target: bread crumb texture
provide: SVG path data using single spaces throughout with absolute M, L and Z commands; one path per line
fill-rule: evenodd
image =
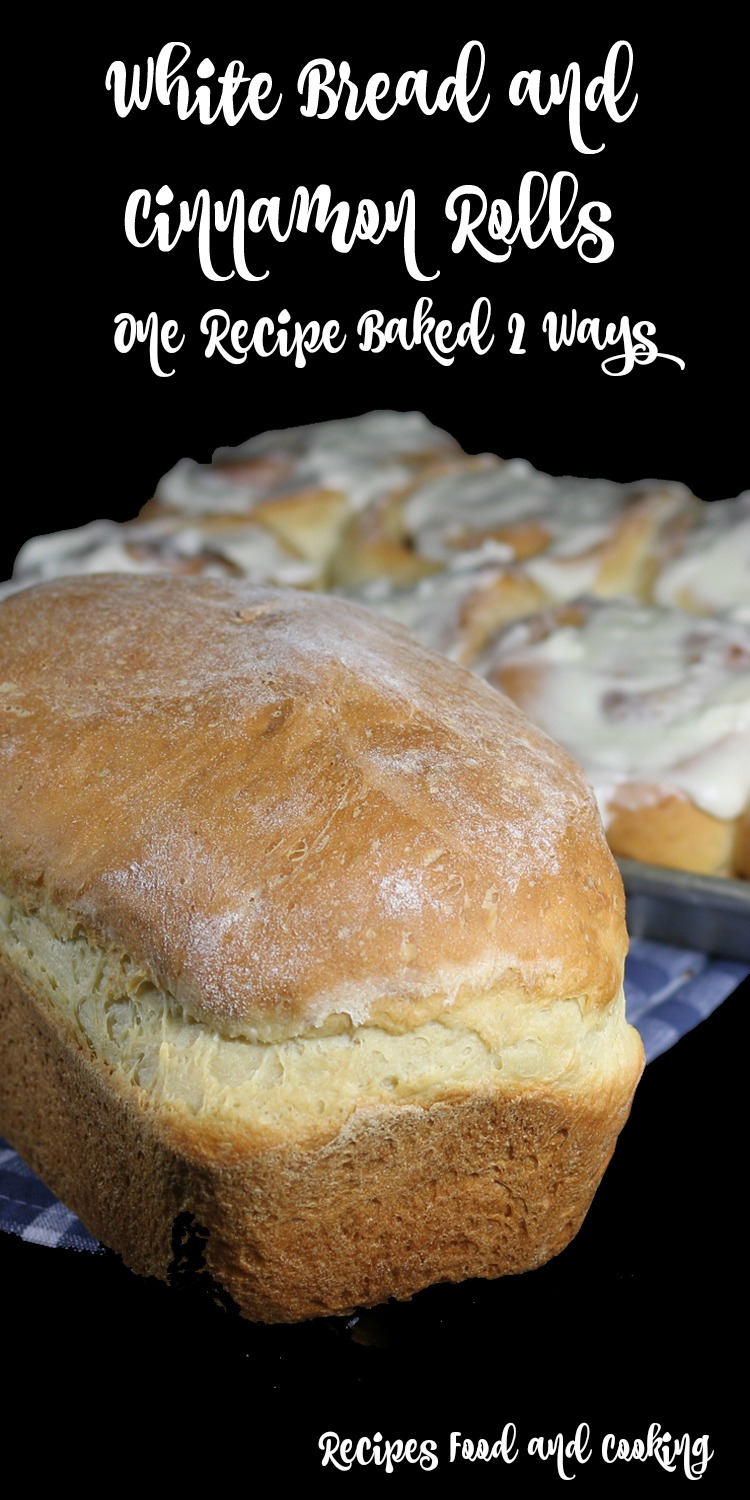
M 121 1086 L 135 1089 L 140 1106 L 203 1121 L 236 1124 L 263 1143 L 330 1140 L 358 1110 L 432 1103 L 488 1090 L 550 1087 L 582 1093 L 608 1089 L 611 1078 L 630 1074 L 641 1050 L 637 1033 L 626 1024 L 622 990 L 606 1011 L 587 1011 L 575 997 L 532 1008 L 523 993 L 497 1007 L 485 993 L 472 1005 L 406 1031 L 352 1023 L 347 1016 L 336 1018 L 337 1026 L 272 1044 L 225 1036 L 186 1013 L 173 996 L 155 987 L 127 954 L 103 951 L 75 927 L 66 938 L 56 935 L 45 922 L 0 895 L 0 950 L 12 973 L 22 975 L 39 997 L 58 1013 L 85 1054 L 105 1064 Z

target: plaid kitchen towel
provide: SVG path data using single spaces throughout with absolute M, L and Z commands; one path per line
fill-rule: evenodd
M 747 964 L 710 957 L 703 953 L 664 946 L 645 940 L 633 939 L 626 964 L 625 986 L 628 1018 L 642 1034 L 647 1060 L 652 1061 L 708 1016 L 750 973 Z M 22 1239 L 39 1244 L 95 1252 L 102 1249 L 71 1211 L 64 1207 L 31 1171 L 21 1158 L 0 1139 L 0 1230 L 19 1235 Z
M 97 1252 L 101 1247 L 76 1216 L 59 1202 L 19 1156 L 0 1137 L 0 1230 L 17 1234 L 24 1240 L 42 1245 Z

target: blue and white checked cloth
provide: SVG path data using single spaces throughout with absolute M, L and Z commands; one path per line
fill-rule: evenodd
M 625 985 L 628 1019 L 640 1030 L 648 1062 L 659 1056 L 707 1017 L 750 973 L 747 965 L 731 960 L 715 959 L 704 954 L 633 939 L 627 961 Z M 43 1245 L 96 1252 L 102 1248 L 71 1211 L 64 1207 L 31 1171 L 21 1158 L 0 1139 L 0 1231 L 14 1233 L 27 1241 Z
M 0 1230 L 18 1235 L 26 1241 L 42 1245 L 96 1252 L 102 1248 L 72 1212 L 59 1202 L 19 1156 L 0 1137 Z

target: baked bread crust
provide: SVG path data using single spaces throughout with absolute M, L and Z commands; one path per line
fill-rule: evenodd
M 4 787 L 0 805 L 0 887 L 32 909 L 47 905 L 66 911 L 91 935 L 137 956 L 147 974 L 197 1018 L 231 1033 L 269 1039 L 298 1034 L 335 1016 L 410 1027 L 483 991 L 525 990 L 537 1005 L 566 993 L 593 1007 L 607 1007 L 620 986 L 626 941 L 623 894 L 587 783 L 577 764 L 487 684 L 420 646 L 399 626 L 339 600 L 220 581 L 102 575 L 57 581 L 13 595 L 0 606 L 0 650 L 6 663 Z
M 0 607 L 0 646 L 6 666 L 0 811 L 0 1129 L 64 1201 L 138 1273 L 169 1277 L 175 1224 L 188 1214 L 208 1231 L 207 1267 L 247 1317 L 284 1322 L 412 1294 L 429 1283 L 528 1270 L 559 1251 L 578 1229 L 625 1120 L 644 1060 L 639 1036 L 625 1023 L 621 984 L 626 938 L 622 887 L 580 768 L 489 686 L 421 646 L 398 625 L 336 600 L 221 581 L 102 576 L 58 580 L 9 597 Z
M 742 876 L 742 836 L 743 818 L 721 820 L 693 804 L 685 795 L 663 795 L 655 802 L 653 788 L 624 785 L 621 792 L 625 800 L 630 795 L 634 800 L 630 806 L 626 800 L 621 804 L 616 796 L 612 798 L 608 811 L 607 833 L 610 846 L 616 855 L 666 867 L 719 876 Z

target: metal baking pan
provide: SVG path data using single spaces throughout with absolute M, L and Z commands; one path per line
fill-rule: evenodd
M 627 903 L 627 925 L 631 936 L 650 939 L 720 956 L 750 961 L 750 881 L 702 875 L 650 865 L 626 859 L 618 859 L 618 863 L 624 883 Z

